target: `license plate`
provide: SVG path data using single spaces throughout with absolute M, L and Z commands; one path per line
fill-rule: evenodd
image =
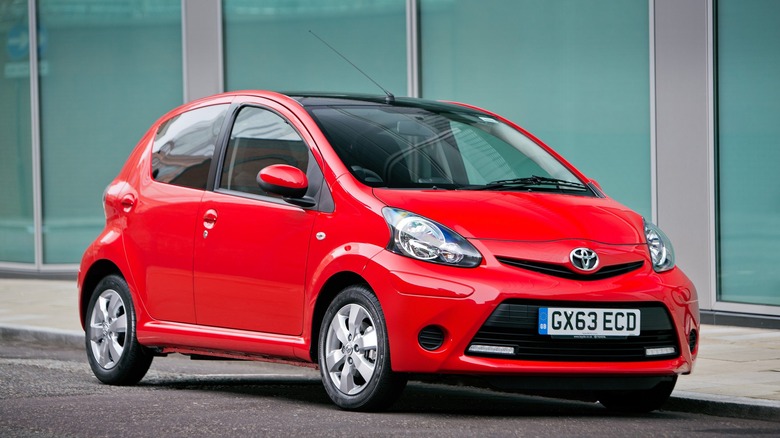
M 636 309 L 606 309 L 584 308 L 550 308 L 539 308 L 538 333 L 543 335 L 564 336 L 607 337 L 615 337 L 636 336 L 640 335 L 640 311 Z

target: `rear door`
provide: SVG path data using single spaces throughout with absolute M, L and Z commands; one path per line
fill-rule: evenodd
M 229 105 L 225 103 L 193 109 L 167 120 L 158 128 L 150 155 L 145 158 L 136 174 L 137 181 L 131 182 L 122 197 L 127 209 L 127 227 L 123 235 L 128 259 L 132 266 L 135 283 L 151 316 L 159 320 L 195 323 L 195 312 L 192 281 L 194 242 L 197 215 L 206 186 L 213 156 Z

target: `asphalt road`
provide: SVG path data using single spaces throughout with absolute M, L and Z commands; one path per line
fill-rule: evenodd
M 306 368 L 251 362 L 193 361 L 178 355 L 156 359 L 147 377 L 135 387 L 114 387 L 101 384 L 92 376 L 83 351 L 3 341 L 0 345 L 0 437 L 103 437 L 312 436 L 539 436 L 562 437 L 573 436 L 626 437 L 649 436 L 780 436 L 780 423 L 660 411 L 645 415 L 626 416 L 612 414 L 596 404 L 499 393 L 481 389 L 416 383 L 410 383 L 401 399 L 387 413 L 346 413 L 332 405 L 321 386 L 317 372 Z

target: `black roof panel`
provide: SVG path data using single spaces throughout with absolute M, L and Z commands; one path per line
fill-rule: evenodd
M 438 101 L 417 98 L 401 97 L 395 97 L 393 101 L 388 104 L 386 95 L 355 94 L 349 93 L 323 93 L 301 92 L 281 92 L 284 94 L 296 100 L 305 108 L 309 108 L 319 106 L 335 106 L 386 105 L 422 108 L 437 111 L 451 111 L 455 110 L 459 112 L 476 113 L 480 112 L 460 105 Z

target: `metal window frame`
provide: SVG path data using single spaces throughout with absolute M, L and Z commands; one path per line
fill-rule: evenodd
M 407 93 L 409 97 L 420 97 L 420 39 L 419 32 L 420 28 L 419 11 L 419 0 L 406 0 L 406 25 L 407 47 Z
M 40 122 L 39 79 L 39 66 L 37 50 L 38 45 L 37 38 L 37 0 L 28 0 L 29 69 L 30 77 L 31 136 L 32 158 L 32 164 L 33 216 L 34 240 L 34 265 L 37 271 L 42 269 L 43 263 L 42 218 L 42 180 Z
M 224 84 L 223 11 L 222 0 L 181 0 L 182 62 L 183 101 L 187 102 L 202 97 L 223 92 Z

